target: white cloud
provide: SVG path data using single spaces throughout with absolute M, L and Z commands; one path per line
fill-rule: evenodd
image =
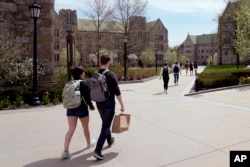
M 150 6 L 164 10 L 167 12 L 194 12 L 198 10 L 204 10 L 202 11 L 207 12 L 222 11 L 225 7 L 226 5 L 225 0 L 148 0 L 148 6 Z

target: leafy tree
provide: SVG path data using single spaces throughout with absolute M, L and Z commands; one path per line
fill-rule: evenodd
M 235 20 L 237 21 L 236 38 L 235 42 L 236 48 L 237 51 L 241 59 L 246 59 L 244 60 L 250 59 L 250 26 L 249 28 L 250 22 L 250 6 L 249 1 L 243 0 L 242 0 L 239 6 L 238 7 L 235 11 Z
M 151 50 L 145 50 L 147 51 L 143 51 L 140 57 L 140 59 L 145 66 L 152 66 L 154 63 L 154 52 Z
M 164 53 L 164 61 L 168 63 L 170 66 L 170 64 L 174 64 L 177 60 L 177 57 L 176 52 L 171 49 L 169 49 L 165 55 Z

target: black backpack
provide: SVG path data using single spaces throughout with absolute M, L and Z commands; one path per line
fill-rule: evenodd
M 166 67 L 163 67 L 163 71 L 162 74 L 163 76 L 167 76 L 169 74 L 168 71 L 168 67 L 164 68 Z
M 179 73 L 179 68 L 176 64 L 173 70 L 174 72 L 175 73 Z

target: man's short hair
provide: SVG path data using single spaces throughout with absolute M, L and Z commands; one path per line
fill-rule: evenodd
M 102 55 L 100 59 L 101 65 L 105 65 L 112 59 L 107 55 Z

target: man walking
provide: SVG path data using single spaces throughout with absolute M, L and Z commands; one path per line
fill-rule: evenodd
M 179 67 L 177 62 L 176 62 L 173 69 L 174 79 L 174 80 L 175 85 L 178 85 L 179 77 L 180 68 Z
M 102 122 L 102 126 L 101 130 L 96 146 L 94 153 L 94 157 L 98 159 L 98 160 L 102 160 L 104 157 L 101 152 L 106 139 L 108 144 L 111 147 L 114 143 L 114 137 L 112 137 L 110 128 L 111 126 L 112 121 L 114 117 L 115 111 L 115 95 L 121 107 L 120 111 L 124 113 L 124 106 L 119 86 L 117 80 L 116 75 L 111 71 L 109 71 L 104 74 L 106 78 L 107 82 L 107 86 L 110 93 L 110 96 L 106 101 L 102 102 L 96 102 L 97 108 L 99 112 Z M 102 73 L 110 67 L 111 61 L 110 57 L 107 55 L 102 55 L 100 59 L 101 66 L 99 70 L 97 72 Z

